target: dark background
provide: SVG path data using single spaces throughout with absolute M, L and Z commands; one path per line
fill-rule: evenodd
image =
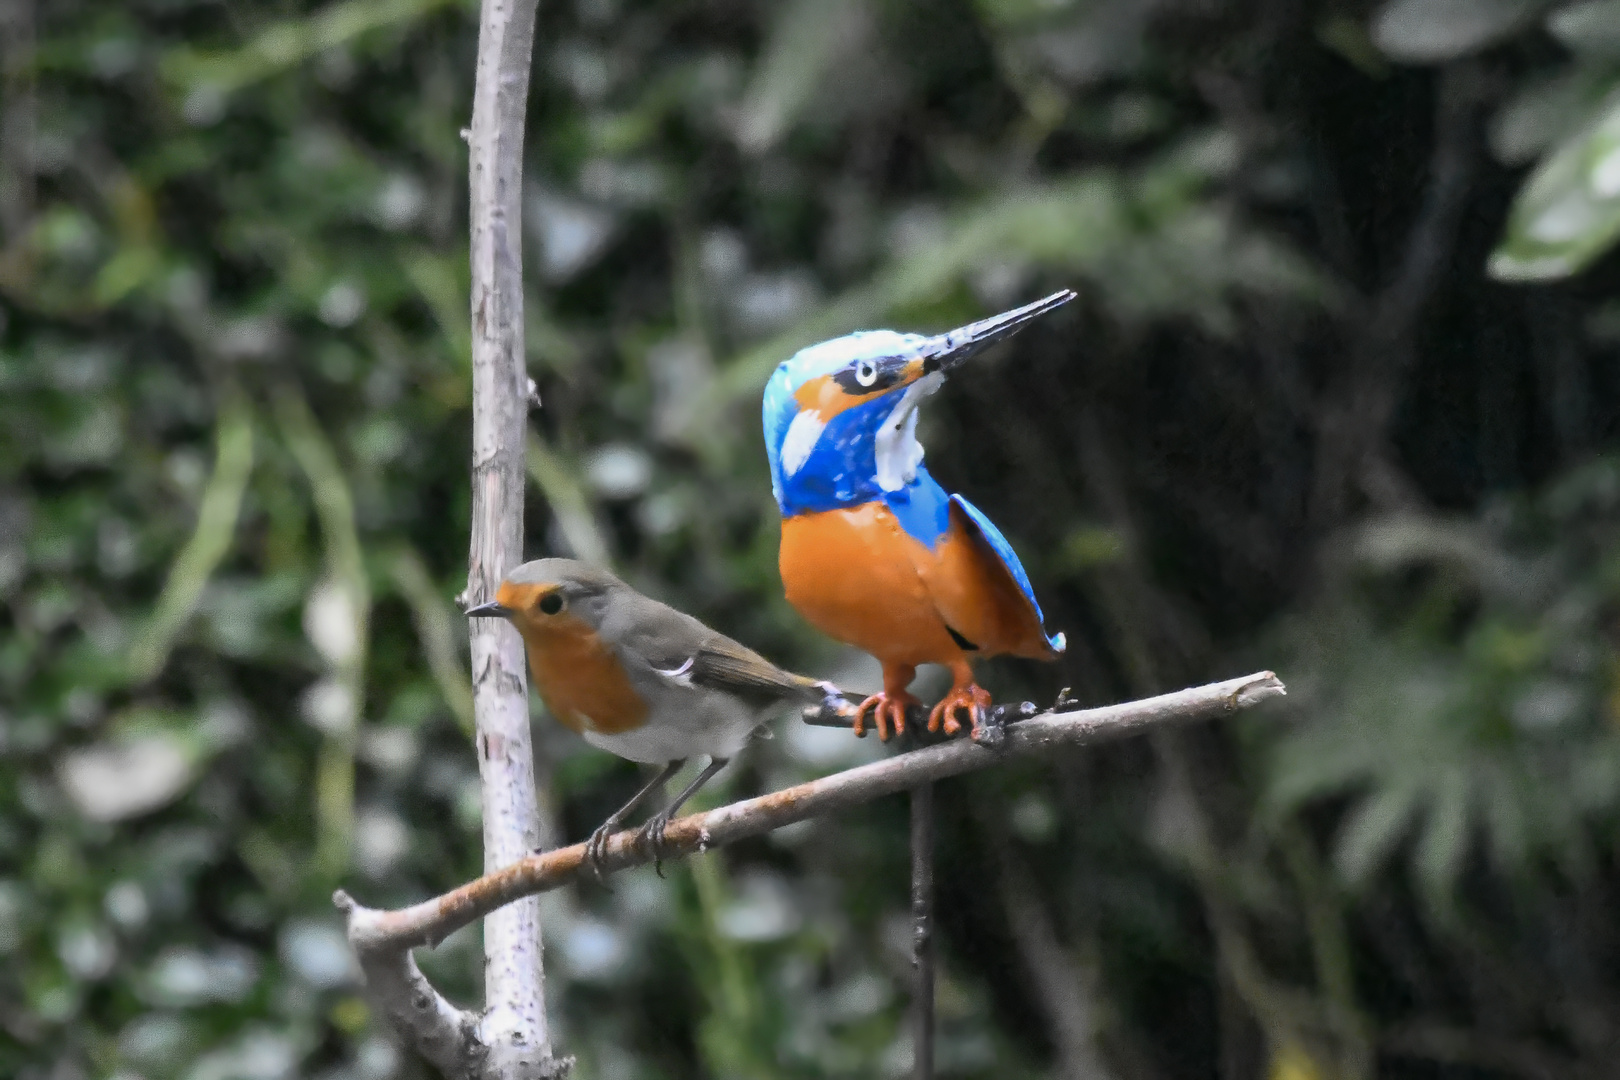
M 997 697 L 1109 702 L 1272 667 L 1291 696 L 1239 720 L 955 780 L 940 787 L 941 1076 L 1304 1080 L 1604 1077 L 1620 1071 L 1616 832 L 1620 801 L 1620 308 L 1609 247 L 1620 223 L 1620 4 L 1397 0 L 1385 8 L 1278 0 L 542 0 L 529 123 L 525 234 L 530 368 L 545 405 L 532 416 L 527 551 L 591 557 L 783 662 L 869 690 L 876 666 L 815 635 L 782 600 L 758 405 L 768 371 L 800 345 L 865 326 L 938 331 L 1068 286 L 1081 298 L 958 375 L 923 413 L 931 470 L 1004 527 L 1071 648 L 1060 664 L 990 663 L 982 674 Z M 192 0 L 6 0 L 0 55 L 0 1074 L 36 1080 L 373 1080 L 424 1073 L 368 1015 L 328 897 L 339 884 L 373 905 L 411 902 L 467 879 L 481 864 L 463 624 L 452 603 L 465 581 L 469 417 L 465 148 L 477 12 L 464 0 L 226 3 Z M 676 865 L 546 899 L 547 975 L 556 1039 L 585 1077 L 871 1077 L 906 1069 L 905 805 L 896 798 Z M 579 839 L 638 782 L 635 771 L 541 720 L 536 723 L 548 842 Z M 709 805 L 872 758 L 885 748 L 786 720 L 705 794 Z M 421 960 L 450 995 L 476 1004 L 479 942 L 466 931 Z

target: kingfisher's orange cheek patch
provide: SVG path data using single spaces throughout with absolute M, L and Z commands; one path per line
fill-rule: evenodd
M 872 396 L 859 396 L 848 394 L 829 374 L 810 379 L 793 394 L 802 411 L 814 412 L 825 424 L 843 412 L 872 400 Z

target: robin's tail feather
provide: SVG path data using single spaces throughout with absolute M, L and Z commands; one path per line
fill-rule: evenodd
M 710 641 L 702 648 L 694 659 L 690 675 L 693 683 L 748 696 L 762 696 L 779 700 L 818 704 L 827 698 L 827 684 L 783 669 L 735 642 Z

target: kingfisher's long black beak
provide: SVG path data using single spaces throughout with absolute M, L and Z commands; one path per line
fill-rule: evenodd
M 470 618 L 484 617 L 489 618 L 498 617 L 502 618 L 510 616 L 513 611 L 495 600 L 466 609 L 465 615 Z
M 1074 291 L 1065 289 L 1026 305 L 956 329 L 934 338 L 922 358 L 923 374 L 951 370 L 994 343 L 1010 336 L 1035 319 L 1075 299 L 1077 295 Z

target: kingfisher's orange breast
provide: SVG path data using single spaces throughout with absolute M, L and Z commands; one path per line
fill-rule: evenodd
M 952 639 L 917 567 L 918 561 L 932 559 L 925 546 L 906 533 L 887 506 L 876 502 L 854 507 L 797 515 L 783 519 L 779 563 L 787 599 L 807 620 L 828 635 L 863 649 L 884 662 L 899 664 L 950 663 L 964 654 Z
M 605 734 L 618 734 L 640 727 L 648 713 L 647 705 L 634 689 L 618 659 L 592 627 L 567 613 L 519 623 L 537 692 L 554 718 L 576 732 L 593 731 Z
M 899 664 L 950 663 L 965 656 L 950 630 L 977 646 L 977 656 L 1009 654 L 1049 660 L 1054 656 L 1038 617 L 1007 569 L 957 507 L 951 506 L 949 529 L 933 549 L 907 534 L 887 506 L 875 501 L 861 506 L 793 516 L 783 520 L 779 564 L 787 598 L 802 615 L 824 633 L 867 651 L 882 661 Z

